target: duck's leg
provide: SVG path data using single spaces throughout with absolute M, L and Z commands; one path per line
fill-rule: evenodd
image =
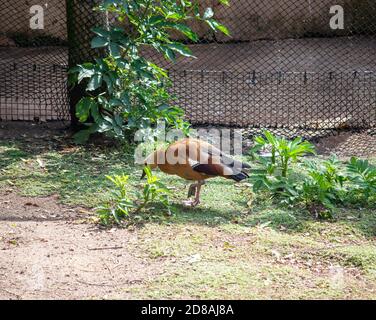
M 206 184 L 205 183 L 205 181 L 199 181 L 197 185 L 195 199 L 193 203 L 192 202 L 192 207 L 194 207 L 198 205 L 199 203 L 200 205 L 200 193 L 202 185 Z
M 189 192 L 193 192 L 191 191 L 194 190 L 195 190 L 195 199 L 193 200 L 189 199 L 189 200 L 182 202 L 187 206 L 194 207 L 198 205 L 200 202 L 200 193 L 202 185 L 206 184 L 205 183 L 205 181 L 198 181 L 198 183 L 196 184 L 191 185 Z M 192 187 L 192 190 L 191 189 Z
M 187 206 L 188 207 L 192 207 L 194 200 L 190 199 L 191 197 L 196 195 L 197 191 L 197 189 L 198 183 L 194 183 L 189 186 L 187 200 L 183 201 L 183 205 Z
M 192 184 L 189 186 L 188 195 L 187 197 L 190 198 L 196 194 L 197 184 L 198 183 L 193 183 L 195 184 Z

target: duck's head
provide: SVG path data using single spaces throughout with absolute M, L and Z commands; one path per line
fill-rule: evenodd
M 148 167 L 152 170 L 157 169 L 160 164 L 164 164 L 165 160 L 165 150 L 163 149 L 159 149 L 150 154 L 144 161 L 144 168 L 147 167 Z M 146 173 L 144 169 L 141 177 L 142 180 L 145 177 Z

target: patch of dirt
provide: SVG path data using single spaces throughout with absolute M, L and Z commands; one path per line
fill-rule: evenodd
M 70 132 L 67 130 L 69 123 L 66 123 L 58 121 L 39 123 L 34 122 L 14 121 L 0 121 L 0 140 L 15 139 L 22 139 L 26 138 L 37 142 L 41 139 L 46 140 L 51 140 L 58 135 L 66 135 Z
M 353 156 L 370 157 L 376 157 L 376 135 L 369 132 L 360 132 L 356 133 L 352 132 L 344 132 L 337 135 L 333 135 L 323 138 L 319 139 L 316 145 L 317 150 L 319 154 L 327 155 L 333 153 L 345 157 Z
M 89 211 L 84 208 L 80 208 L 78 207 L 74 208 L 60 205 L 58 202 L 58 197 L 57 195 L 46 197 L 21 197 L 11 189 L 0 192 L 0 221 L 43 221 L 66 220 L 72 220 L 87 217 Z
M 32 122 L 24 121 L 0 121 L 0 140 L 4 141 L 9 140 L 16 140 L 23 143 L 26 150 L 35 153 L 42 152 L 51 149 L 63 151 L 64 150 L 77 148 L 77 144 L 74 144 L 73 137 L 75 131 L 71 129 L 67 121 Z M 119 141 L 105 136 L 101 134 L 93 134 L 87 143 L 94 146 L 104 147 L 119 146 Z
M 122 229 L 107 229 L 103 230 L 92 224 L 81 222 L 88 217 L 88 213 L 82 208 L 71 208 L 59 204 L 56 197 L 36 198 L 22 197 L 12 192 L 0 194 L 0 299 L 83 299 L 112 297 L 131 298 L 127 290 L 132 284 L 139 284 L 157 275 L 163 270 L 162 261 L 155 261 L 151 263 L 145 259 L 134 254 L 128 245 L 137 241 L 137 233 Z

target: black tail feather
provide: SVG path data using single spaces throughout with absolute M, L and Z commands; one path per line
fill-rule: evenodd
M 249 175 L 245 172 L 243 171 L 239 173 L 234 175 L 232 175 L 229 177 L 237 182 L 239 182 L 248 178 L 249 178 Z

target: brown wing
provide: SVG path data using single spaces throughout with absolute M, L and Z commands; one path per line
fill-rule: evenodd
M 177 142 L 169 146 L 169 147 L 166 151 L 166 165 L 160 166 L 161 170 L 167 173 L 175 174 L 187 179 L 195 180 L 206 179 L 206 178 L 220 176 L 238 181 L 243 180 L 249 176 L 243 171 L 243 164 L 225 155 L 217 148 L 203 141 L 188 138 Z
M 249 166 L 228 156 L 224 154 L 217 148 L 205 142 L 197 140 L 192 141 L 199 146 L 197 152 L 199 155 L 197 163 L 193 163 L 192 166 L 193 170 L 205 174 L 209 176 L 221 176 L 225 178 L 232 179 L 236 181 L 240 181 L 249 177 L 247 173 L 243 169 Z

